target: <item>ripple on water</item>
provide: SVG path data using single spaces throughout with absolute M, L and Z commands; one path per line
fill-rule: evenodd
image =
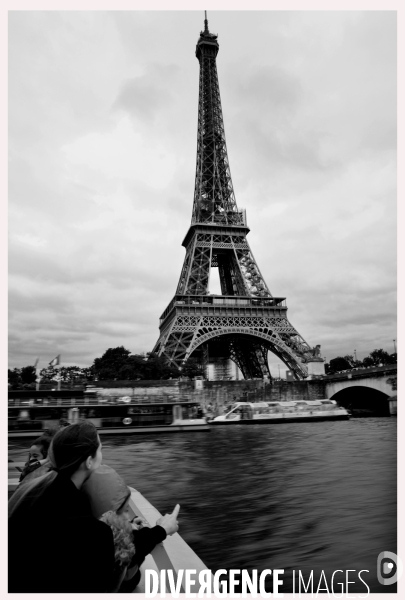
M 379 551 L 396 549 L 396 418 L 369 418 L 338 422 L 271 425 L 213 427 L 209 432 L 102 437 L 104 462 L 116 469 L 130 485 L 138 489 L 163 513 L 171 511 L 177 502 L 181 504 L 180 518 L 181 534 L 211 569 L 248 569 L 285 568 L 290 574 L 292 569 L 332 572 L 337 569 L 368 569 L 370 573 L 364 577 L 373 592 L 387 592 L 376 580 L 376 562 Z M 29 445 L 14 441 L 9 455 L 21 456 L 21 448 Z M 291 590 L 291 578 L 284 577 L 283 591 Z M 364 593 L 363 584 L 350 586 L 350 591 Z

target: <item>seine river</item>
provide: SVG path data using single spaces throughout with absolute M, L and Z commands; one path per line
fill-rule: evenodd
M 306 582 L 312 569 L 315 593 L 323 570 L 329 587 L 331 574 L 338 569 L 344 571 L 335 575 L 335 594 L 342 592 L 337 582 L 350 581 L 348 592 L 367 594 L 367 588 L 357 575 L 360 570 L 365 569 L 361 576 L 372 592 L 396 592 L 396 585 L 382 586 L 377 581 L 377 555 L 384 550 L 396 552 L 396 418 L 355 418 L 348 421 L 292 424 L 245 426 L 240 425 L 212 427 L 208 432 L 103 437 L 103 461 L 116 469 L 131 487 L 135 487 L 162 513 L 171 512 L 176 503 L 180 504 L 180 534 L 213 572 L 219 569 L 284 569 L 282 592 L 292 592 L 292 569 L 300 570 Z M 21 454 L 22 442 L 10 442 L 10 456 Z

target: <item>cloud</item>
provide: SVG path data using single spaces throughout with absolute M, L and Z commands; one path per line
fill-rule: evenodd
M 175 292 L 185 254 L 181 244 L 190 223 L 194 191 L 199 70 L 194 51 L 203 20 L 195 11 L 80 11 L 17 11 L 10 13 L 9 42 L 9 210 L 10 366 L 24 366 L 36 357 L 61 353 L 65 364 L 89 365 L 109 347 L 122 345 L 137 353 L 151 350 L 158 337 L 158 319 Z M 393 11 L 271 11 L 213 12 L 209 28 L 219 34 L 218 71 L 231 172 L 238 206 L 247 208 L 250 245 L 272 293 L 287 297 L 290 321 L 311 345 L 320 343 L 328 358 L 356 350 L 365 356 L 376 347 L 390 349 L 396 328 L 396 22 Z
M 168 105 L 173 104 L 175 99 L 171 90 L 177 83 L 179 72 L 179 67 L 172 65 L 160 65 L 149 65 L 148 72 L 138 77 L 129 79 L 123 82 L 117 98 L 113 105 L 113 110 L 122 110 L 140 120 L 146 119 L 150 127 L 151 122 L 157 120 L 163 108 L 167 109 Z
M 175 162 L 175 156 L 167 153 L 162 145 L 158 143 L 149 144 L 147 139 L 134 129 L 129 119 L 124 117 L 120 119 L 112 131 L 101 134 L 97 132 L 89 134 L 62 148 L 61 150 L 72 169 L 85 165 L 86 169 L 103 173 L 103 177 L 118 179 L 134 179 L 150 186 L 162 189 L 168 186 L 174 174 Z

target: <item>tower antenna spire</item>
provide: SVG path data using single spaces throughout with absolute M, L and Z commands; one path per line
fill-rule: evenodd
M 204 14 L 205 12 L 204 29 L 204 33 L 209 33 L 208 25 L 207 12 L 205 9 Z

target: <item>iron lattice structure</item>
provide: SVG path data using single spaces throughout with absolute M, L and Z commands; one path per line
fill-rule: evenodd
M 308 376 L 307 362 L 320 359 L 319 351 L 312 349 L 288 321 L 285 298 L 273 297 L 258 267 L 247 241 L 248 229 L 245 212 L 237 207 L 230 173 L 216 64 L 216 58 L 219 48 L 216 35 L 210 33 L 205 18 L 205 27 L 197 43 L 196 54 L 200 64 L 198 124 L 196 173 L 193 208 L 191 225 L 183 242 L 186 254 L 175 296 L 162 315 L 160 321 L 160 335 L 153 351 L 180 368 L 191 355 L 197 355 L 202 363 L 207 363 L 213 354 L 230 358 L 237 364 L 245 378 L 270 377 L 267 358 L 268 350 L 279 357 L 292 371 L 298 380 Z M 213 295 L 209 293 L 211 267 L 218 267 L 222 295 Z

